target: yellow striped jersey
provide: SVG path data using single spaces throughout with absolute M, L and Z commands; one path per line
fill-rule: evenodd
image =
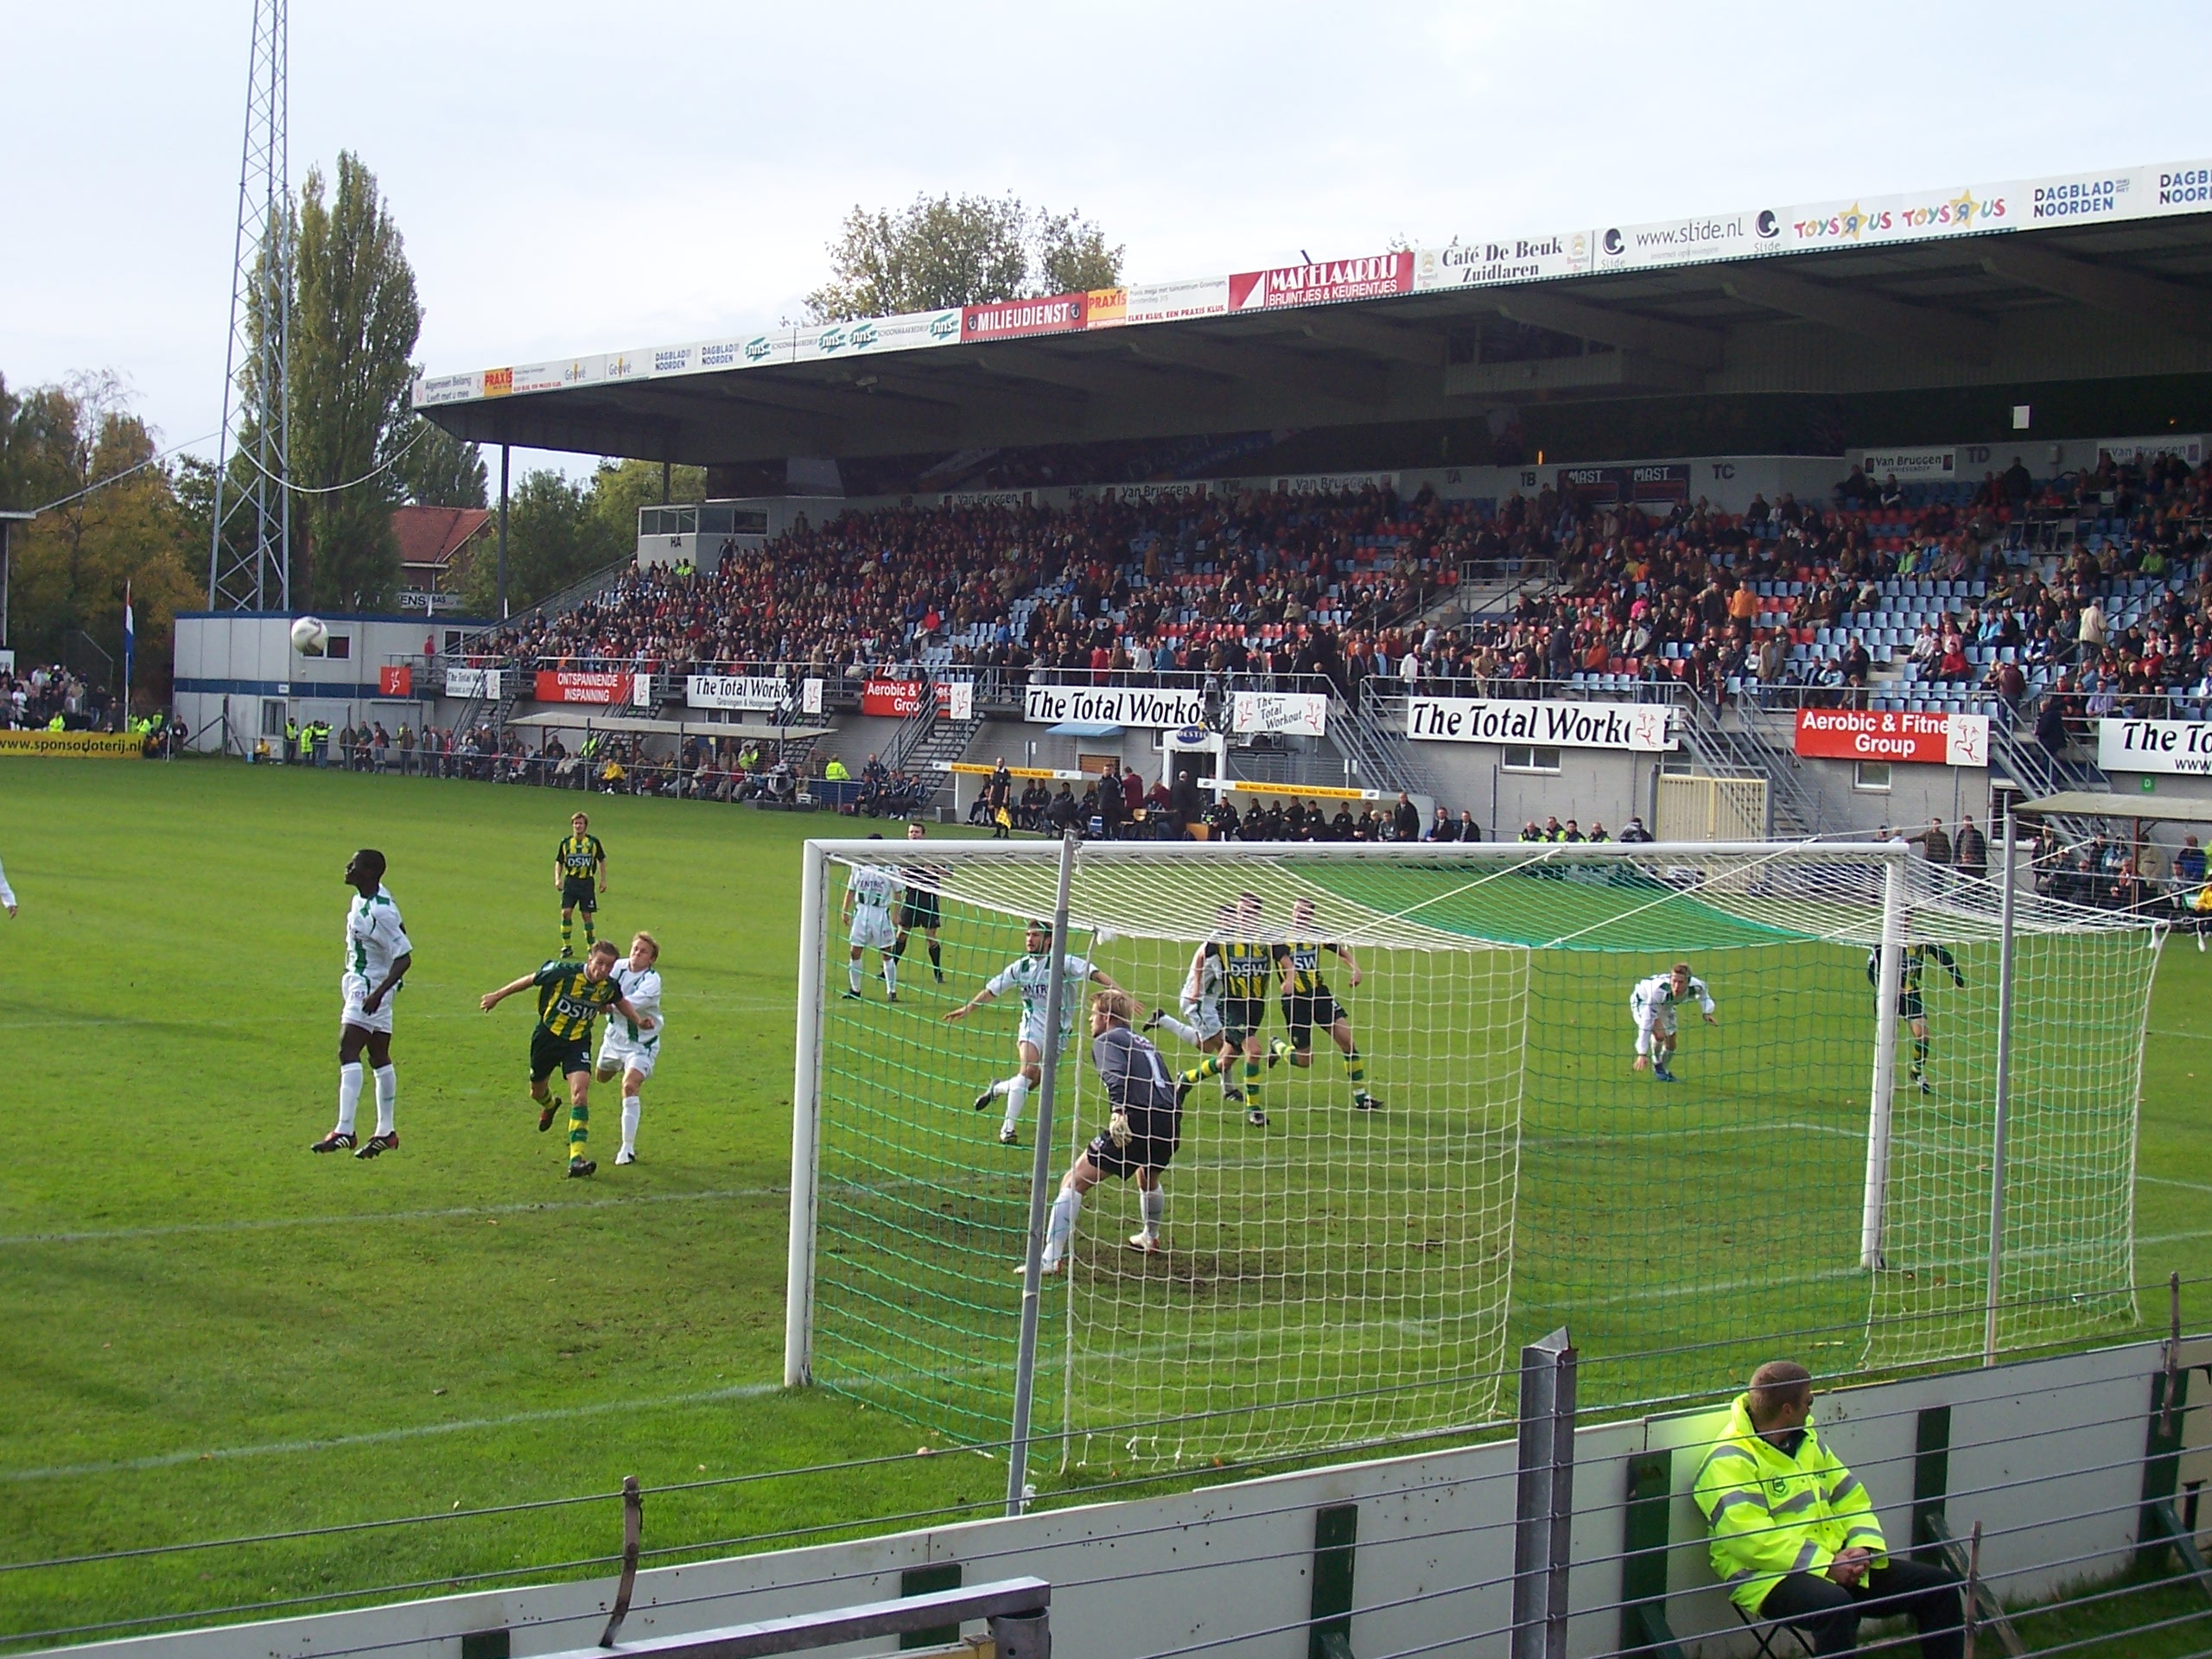
M 624 995 L 620 986 L 612 976 L 595 982 L 588 979 L 583 963 L 573 960 L 559 959 L 547 962 L 533 977 L 538 990 L 538 1021 L 553 1037 L 588 1040 L 594 1018 Z
M 592 878 L 606 856 L 603 845 L 597 836 L 588 834 L 581 836 L 572 836 L 563 838 L 556 856 L 565 875 L 572 879 Z
M 1219 945 L 1224 977 L 1223 994 L 1229 1000 L 1257 1000 L 1268 997 L 1274 980 L 1273 946 L 1262 942 L 1229 941 Z
M 1282 972 L 1284 993 L 1294 996 L 1310 996 L 1327 988 L 1320 976 L 1320 956 L 1325 951 L 1342 955 L 1338 946 L 1333 943 L 1292 939 L 1274 947 L 1275 959 Z

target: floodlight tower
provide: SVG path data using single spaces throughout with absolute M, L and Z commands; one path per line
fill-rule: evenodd
M 294 249 L 288 153 L 288 0 L 255 0 L 235 239 L 222 423 L 215 479 L 207 602 L 213 610 L 289 610 L 289 362 Z

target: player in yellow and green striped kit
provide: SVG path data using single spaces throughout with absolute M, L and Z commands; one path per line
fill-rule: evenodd
M 563 840 L 556 854 L 556 884 L 561 894 L 561 951 L 564 960 L 572 955 L 574 915 L 582 912 L 588 951 L 596 944 L 595 916 L 599 899 L 609 889 L 607 880 L 607 859 L 603 842 L 589 833 L 588 815 L 580 811 L 571 817 L 571 835 Z
M 629 1019 L 641 1030 L 652 1030 L 656 1021 L 630 1005 L 611 973 L 620 953 L 611 941 L 595 944 L 583 962 L 559 958 L 481 998 L 480 1007 L 488 1013 L 508 996 L 535 987 L 538 994 L 538 1020 L 531 1038 L 530 1094 L 540 1108 L 538 1130 L 550 1130 L 558 1110 L 547 1084 L 556 1069 L 564 1074 L 570 1096 L 568 1174 L 573 1178 L 593 1175 L 597 1164 L 586 1154 L 588 1137 L 588 1089 L 592 1076 L 590 1043 L 594 1019 L 610 1008 Z

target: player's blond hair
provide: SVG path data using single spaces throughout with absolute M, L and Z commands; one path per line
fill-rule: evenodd
M 1118 989 L 1103 989 L 1094 994 L 1090 1002 L 1094 1012 L 1103 1012 L 1110 1018 L 1124 1025 L 1134 1024 L 1141 1007 L 1135 998 L 1128 992 Z
M 633 949 L 636 942 L 642 941 L 652 950 L 653 959 L 657 962 L 659 948 L 657 939 L 648 931 L 639 929 L 633 937 Z

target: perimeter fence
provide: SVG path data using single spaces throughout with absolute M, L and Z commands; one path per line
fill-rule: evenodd
M 1579 1412 L 1577 1395 L 1604 1395 L 1608 1370 L 1643 1376 L 1667 1354 L 1581 1357 L 1562 1332 L 1529 1347 L 1503 1384 L 1517 1415 L 1336 1451 L 1326 1465 L 1292 1453 L 1172 1478 L 1119 1473 L 1040 1491 L 1011 1516 L 989 1471 L 1003 1471 L 1007 1444 L 957 1446 L 464 1510 L 0 1562 L 11 1650 L 84 1643 L 150 1659 L 219 1654 L 473 1656 L 566 1651 L 766 1652 L 808 1645 L 800 1634 L 701 1639 L 738 1619 L 773 1620 L 918 1643 L 911 1618 L 874 1623 L 879 1602 L 973 1586 L 983 1608 L 1003 1584 L 1043 1580 L 1063 1659 L 1235 1656 L 1235 1659 L 1410 1659 L 1415 1655 L 1748 1654 L 1760 1634 L 1791 1652 L 1786 1633 L 1748 1629 L 1719 1591 L 1689 1490 L 1727 1397 L 1702 1391 Z M 1892 1552 L 1948 1568 L 1967 1587 L 1969 1639 L 1980 1654 L 2212 1654 L 2212 1579 L 2202 1554 L 2202 1489 L 2212 1466 L 2212 1337 L 2181 1335 L 2178 1277 L 2141 1289 L 2170 1316 L 2164 1338 L 2018 1357 L 1999 1366 L 1887 1375 L 1816 1371 L 1821 1434 L 1871 1491 Z M 1834 1332 L 1778 1333 L 1775 1355 L 1817 1356 Z M 1910 1626 L 1875 1625 L 1861 1651 L 1912 1650 Z M 342 1571 L 352 1560 L 424 1563 L 401 1577 Z

